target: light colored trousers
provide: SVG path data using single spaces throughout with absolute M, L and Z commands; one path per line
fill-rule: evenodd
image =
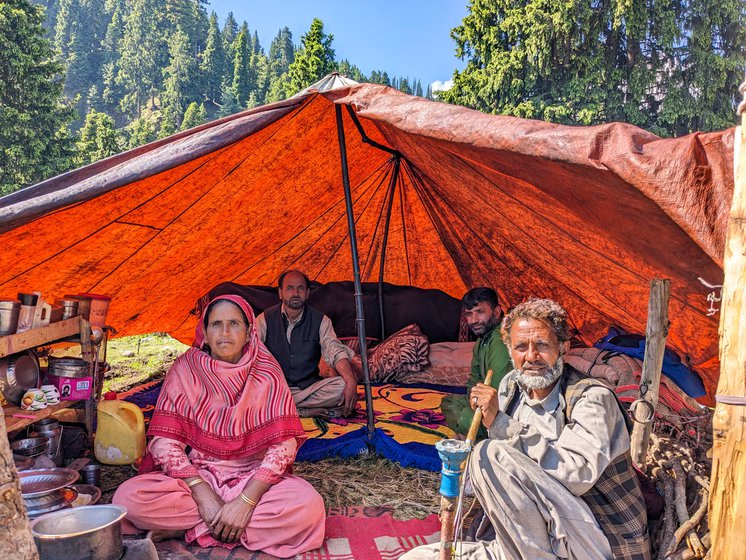
M 475 493 L 496 533 L 495 541 L 482 541 L 458 544 L 456 558 L 475 560 L 553 560 L 558 558 L 577 560 L 611 560 L 612 556 L 608 542 L 587 505 L 520 451 L 499 440 L 486 440 L 477 445 L 469 460 L 469 470 Z M 400 558 L 403 560 L 437 560 L 439 544 L 417 547 Z
M 343 401 L 343 397 L 345 386 L 345 382 L 342 377 L 336 376 L 335 377 L 323 378 L 304 389 L 297 387 L 290 386 L 291 394 L 297 408 L 330 408 L 340 406 Z

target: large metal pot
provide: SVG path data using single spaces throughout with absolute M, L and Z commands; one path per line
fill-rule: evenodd
M 121 528 L 121 521 L 127 512 L 125 507 L 114 505 L 93 505 L 61 510 L 44 515 L 31 522 L 31 531 L 41 560 L 119 560 L 124 552 Z

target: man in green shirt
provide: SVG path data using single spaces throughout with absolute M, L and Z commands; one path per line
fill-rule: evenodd
M 490 386 L 497 388 L 505 374 L 512 369 L 509 353 L 502 339 L 498 328 L 502 315 L 496 292 L 492 288 L 478 287 L 467 292 L 462 299 L 462 305 L 465 318 L 470 329 L 478 338 L 474 346 L 470 377 L 467 383 L 467 395 L 446 395 L 441 404 L 441 409 L 445 416 L 447 424 L 459 435 L 465 436 L 473 417 L 473 412 L 468 402 L 468 396 L 472 387 L 478 383 L 483 383 L 488 370 L 494 371 Z M 486 431 L 481 425 L 477 440 L 486 437 Z

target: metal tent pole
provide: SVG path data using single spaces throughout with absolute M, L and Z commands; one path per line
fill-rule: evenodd
M 336 104 L 335 109 L 343 184 L 344 190 L 352 259 L 355 292 L 356 314 L 356 323 L 360 347 L 367 412 L 367 433 L 368 441 L 372 443 L 375 427 L 375 423 L 372 399 L 372 393 L 367 356 L 367 350 L 364 313 L 357 242 L 352 200 L 349 178 L 344 128 L 341 105 Z
M 394 155 L 394 167 L 389 186 L 387 209 L 382 244 L 379 271 L 378 288 L 379 311 L 381 324 L 381 341 L 385 340 L 386 336 L 384 307 L 383 302 L 383 290 L 384 274 L 386 251 L 390 226 L 391 214 L 394 195 L 399 174 L 401 159 L 400 155 Z

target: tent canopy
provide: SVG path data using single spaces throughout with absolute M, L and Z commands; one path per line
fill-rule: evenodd
M 108 320 L 122 336 L 163 330 L 182 340 L 191 340 L 196 319 L 192 313 L 196 299 L 222 280 L 269 286 L 288 268 L 300 268 L 318 282 L 350 279 L 352 271 L 334 106 L 343 105 L 344 126 L 363 281 L 377 281 L 387 215 L 390 219 L 385 262 L 386 282 L 443 290 L 457 298 L 474 285 L 494 286 L 505 309 L 531 296 L 552 297 L 568 309 L 575 327 L 591 342 L 614 323 L 636 333 L 645 330 L 650 279 L 671 279 L 669 343 L 701 373 L 709 396 L 714 396 L 718 374 L 718 316 L 708 314 L 710 290 L 700 280 L 721 285 L 725 227 L 733 189 L 733 130 L 664 140 L 630 125 L 613 124 L 584 128 L 493 115 L 413 97 L 380 85 L 360 84 L 324 92 L 313 91 L 282 102 L 245 111 L 70 172 L 0 199 L 0 295 L 35 289 L 49 295 L 94 291 L 114 296 Z M 389 186 L 398 157 L 362 141 L 361 132 L 402 155 L 395 188 Z

